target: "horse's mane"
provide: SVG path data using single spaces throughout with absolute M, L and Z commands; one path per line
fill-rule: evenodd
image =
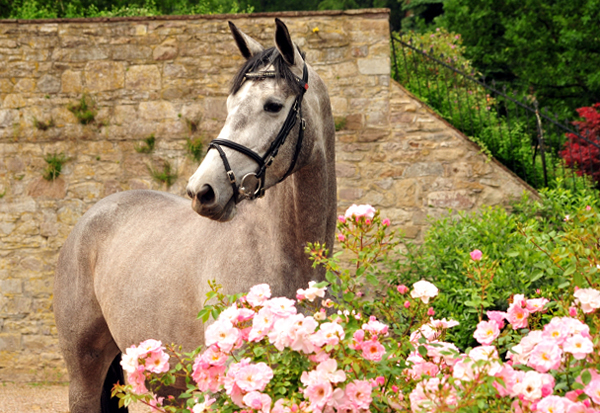
M 274 46 L 251 57 L 245 63 L 239 70 L 232 81 L 230 93 L 235 94 L 241 87 L 246 79 L 245 76 L 248 73 L 257 72 L 266 67 L 272 65 L 275 72 L 277 81 L 282 82 L 291 87 L 294 93 L 299 93 L 301 88 L 297 80 L 297 76 L 293 74 L 289 67 L 279 52 Z M 305 58 L 305 54 L 299 49 L 303 59 Z

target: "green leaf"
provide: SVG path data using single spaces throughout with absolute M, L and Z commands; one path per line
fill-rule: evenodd
M 326 272 L 326 277 L 327 281 L 328 281 L 332 284 L 333 284 L 337 281 L 337 277 L 333 272 L 329 271 Z
M 590 373 L 589 370 L 584 370 L 581 375 L 581 378 L 584 385 L 588 385 L 591 381 L 592 378 Z
M 377 277 L 371 274 L 367 274 L 366 276 L 366 280 L 372 285 L 374 286 L 378 286 L 380 283 Z
M 425 358 L 427 355 L 427 348 L 424 346 L 419 346 L 417 350 L 420 355 Z

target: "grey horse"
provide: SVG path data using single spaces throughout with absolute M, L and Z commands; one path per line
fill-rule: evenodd
M 71 413 L 117 411 L 115 402 L 103 396 L 123 374 L 119 364 L 120 355 L 127 347 L 149 338 L 183 345 L 184 349 L 192 349 L 203 344 L 204 327 L 196 317 L 204 302 L 209 280 L 214 279 L 223 286 L 226 293 L 244 292 L 257 283 L 270 283 L 273 294 L 291 297 L 310 280 L 323 278 L 323 272 L 313 268 L 303 249 L 307 242 L 322 242 L 332 246 L 336 216 L 336 185 L 334 163 L 334 125 L 326 86 L 314 70 L 305 64 L 303 55 L 291 39 L 287 27 L 276 18 L 275 48 L 266 49 L 229 22 L 235 42 L 247 61 L 235 77 L 227 104 L 228 115 L 221 132 L 188 184 L 187 191 L 193 202 L 164 192 L 130 191 L 114 194 L 100 201 L 81 218 L 66 241 L 59 256 L 54 287 L 54 310 L 61 348 L 70 376 L 69 401 Z M 287 128 L 289 133 L 283 139 L 281 131 Z

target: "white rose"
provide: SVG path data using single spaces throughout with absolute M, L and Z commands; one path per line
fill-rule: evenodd
M 438 295 L 438 288 L 430 282 L 423 280 L 421 280 L 413 284 L 413 289 L 411 292 L 411 296 L 414 298 L 420 298 L 423 303 L 427 304 L 430 298 L 432 298 Z
M 600 292 L 594 289 L 590 288 L 586 288 L 584 289 L 579 289 L 575 291 L 574 295 L 579 303 L 583 312 L 586 313 L 590 313 L 599 308 L 600 308 Z

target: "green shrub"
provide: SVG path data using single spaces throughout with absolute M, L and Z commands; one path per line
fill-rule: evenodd
M 564 288 L 565 276 L 546 253 L 539 248 L 554 243 L 564 235 L 565 229 L 572 224 L 567 216 L 572 217 L 574 213 L 587 207 L 597 208 L 599 196 L 593 190 L 577 191 L 560 187 L 542 191 L 540 201 L 532 201 L 526 196 L 513 206 L 512 213 L 500 207 L 486 207 L 477 212 L 469 213 L 464 212 L 447 216 L 432 222 L 421 246 L 407 244 L 407 252 L 403 253 L 403 259 L 389 262 L 390 271 L 387 275 L 390 284 L 408 284 L 423 278 L 434 283 L 442 292 L 436 301 L 435 310 L 438 318 L 447 317 L 457 319 L 461 324 L 451 332 L 452 340 L 463 349 L 476 344 L 472 336 L 471 326 L 479 321 L 481 310 L 506 310 L 512 294 L 522 293 L 532 297 L 538 288 L 545 297 L 556 298 Z M 469 253 L 476 249 L 481 250 L 488 261 L 494 262 L 494 274 L 486 289 L 485 299 L 481 299 L 481 283 L 466 275 L 466 267 L 469 262 Z M 599 221 L 596 217 L 587 221 L 588 226 Z M 540 238 L 537 244 L 531 241 Z

